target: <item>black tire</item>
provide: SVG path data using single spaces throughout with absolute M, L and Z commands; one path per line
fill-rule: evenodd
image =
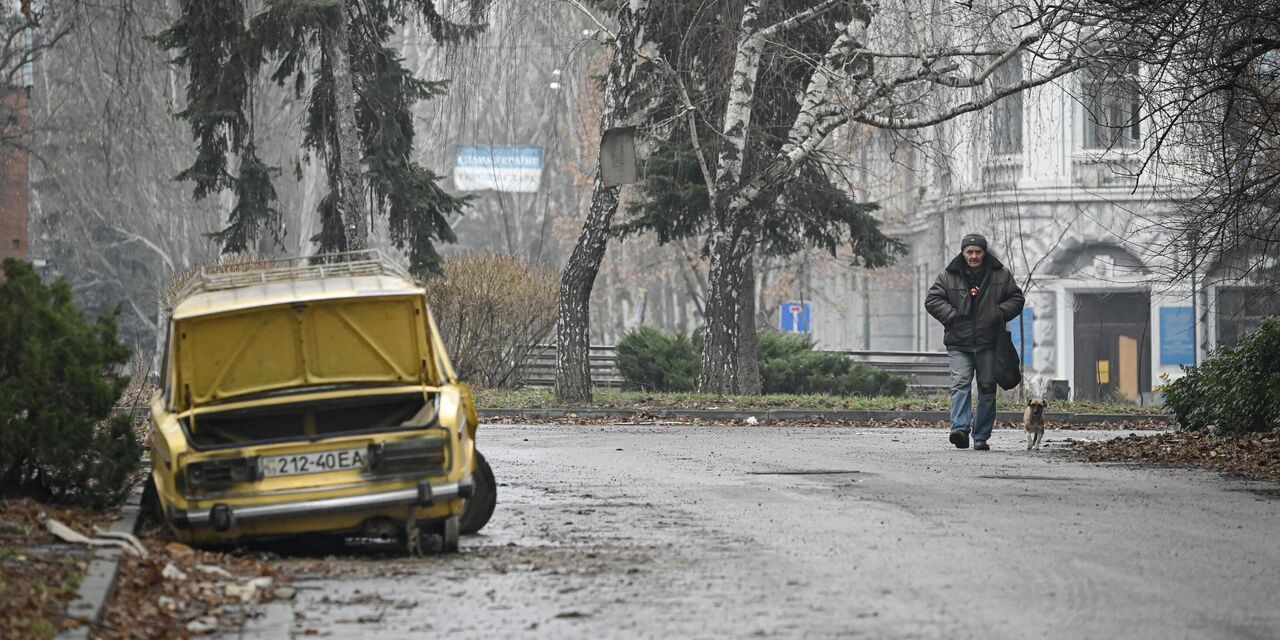
M 459 553 L 460 517 L 450 517 L 445 520 L 442 527 L 443 553 Z
M 153 474 L 148 474 L 144 482 L 145 483 L 139 505 L 142 517 L 153 519 L 157 525 L 165 525 L 164 513 L 159 498 Z
M 465 501 L 465 505 L 461 518 L 461 534 L 474 534 L 480 531 L 490 519 L 496 507 L 496 484 L 492 470 L 482 454 L 477 449 L 476 454 L 476 466 L 473 478 L 475 485 L 473 495 Z
M 430 524 L 420 531 L 420 540 L 419 547 L 422 553 L 429 555 L 437 555 L 458 553 L 460 548 L 459 540 L 460 532 L 460 517 L 454 516 Z

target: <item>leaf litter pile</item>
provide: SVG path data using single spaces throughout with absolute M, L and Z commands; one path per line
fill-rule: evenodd
M 52 518 L 90 532 L 93 526 L 107 526 L 113 514 L 46 506 L 27 499 L 0 502 L 0 638 L 49 638 L 59 631 L 78 626 L 79 622 L 65 615 L 67 604 L 76 592 L 88 564 L 89 554 L 84 548 L 61 544 L 45 527 L 45 520 Z
M 116 592 L 108 604 L 102 626 L 91 635 L 96 638 L 175 638 L 233 631 L 253 612 L 252 605 L 279 599 L 292 599 L 297 592 L 284 584 L 282 575 L 269 563 L 254 555 L 242 555 L 194 549 L 181 543 L 172 541 L 158 525 L 150 522 L 140 536 L 149 551 L 148 556 L 125 555 L 122 559 Z
M 252 611 L 252 604 L 294 597 L 295 591 L 271 565 L 255 556 L 196 550 L 172 540 L 155 522 L 149 522 L 140 536 L 147 557 L 122 552 L 115 594 L 107 604 L 102 624 L 89 630 L 92 638 L 180 638 L 235 630 Z M 50 532 L 48 524 L 52 520 L 79 534 L 96 538 L 95 528 L 106 529 L 119 514 L 115 509 L 99 512 L 50 506 L 26 499 L 0 502 L 0 639 L 51 638 L 59 632 L 81 626 L 83 613 L 67 611 L 92 558 L 90 547 L 63 542 Z
M 1245 435 L 1212 435 L 1188 432 L 1169 432 L 1153 435 L 1139 435 L 1135 434 L 1104 441 L 1078 441 L 1069 443 L 1071 450 L 1090 462 L 1130 462 L 1184 468 L 1209 469 L 1252 480 L 1280 481 L 1280 434 L 1272 433 Z

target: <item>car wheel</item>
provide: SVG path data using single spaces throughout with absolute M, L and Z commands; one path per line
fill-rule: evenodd
M 435 523 L 420 531 L 420 548 L 422 552 L 433 555 L 447 553 L 455 553 L 459 552 L 460 519 L 457 515 Z
M 443 549 L 443 553 L 457 553 L 459 549 L 460 525 L 460 517 L 448 517 L 444 522 L 442 527 Z
M 476 454 L 476 467 L 473 475 L 474 489 L 472 496 L 465 501 L 464 511 L 461 516 L 461 534 L 474 534 L 484 527 L 490 519 L 496 507 L 496 484 L 492 470 L 483 455 L 477 449 Z

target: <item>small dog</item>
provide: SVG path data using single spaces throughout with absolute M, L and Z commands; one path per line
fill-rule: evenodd
M 1044 411 L 1047 403 L 1042 399 L 1030 399 L 1024 413 L 1023 419 L 1027 437 L 1027 449 L 1038 448 L 1044 435 L 1045 426 Z

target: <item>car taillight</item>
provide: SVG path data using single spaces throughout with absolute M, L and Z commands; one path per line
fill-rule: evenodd
M 186 466 L 187 485 L 194 490 L 204 490 L 225 488 L 235 484 L 256 481 L 263 478 L 258 457 L 249 458 L 228 458 L 195 462 Z
M 369 445 L 369 468 L 374 474 L 410 473 L 408 472 L 423 473 L 443 470 L 446 460 L 446 440 L 442 438 L 415 438 L 411 439 Z

